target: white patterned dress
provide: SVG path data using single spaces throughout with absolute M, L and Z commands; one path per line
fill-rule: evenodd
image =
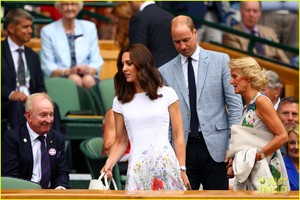
M 136 93 L 133 100 L 128 103 L 121 104 L 115 96 L 113 103 L 113 110 L 118 113 L 122 114 L 124 118 L 126 128 L 131 146 L 129 162 L 127 174 L 127 180 L 125 190 L 184 190 L 186 189 L 181 178 L 179 163 L 172 147 L 169 142 L 168 135 L 169 121 L 170 123 L 168 108 L 171 104 L 178 100 L 178 98 L 174 90 L 169 87 L 164 86 L 158 89 L 158 93 L 161 97 L 155 100 L 150 100 L 146 93 Z
M 260 93 L 257 93 L 257 94 L 251 101 L 248 106 L 244 108 L 243 116 L 242 120 L 241 125 L 244 126 L 252 128 L 256 128 L 256 129 L 270 132 L 269 130 L 259 117 L 257 116 L 256 111 L 256 100 L 259 96 L 263 96 L 269 100 L 266 96 Z M 279 158 L 280 160 L 283 157 L 279 156 L 280 152 L 278 149 L 277 151 L 275 151 L 270 160 L 269 165 L 270 170 L 273 177 L 276 182 L 282 178 L 282 170 L 284 170 L 284 174 L 286 174 L 285 169 L 281 169 Z M 274 190 L 279 191 L 282 189 L 280 184 L 279 183 L 276 189 Z

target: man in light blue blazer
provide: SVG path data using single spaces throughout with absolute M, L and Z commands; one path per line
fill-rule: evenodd
M 82 86 L 87 89 L 88 89 L 97 82 L 94 81 L 94 76 L 98 77 L 101 67 L 103 64 L 103 60 L 100 54 L 98 43 L 98 37 L 95 24 L 89 21 L 76 19 L 79 12 L 82 9 L 83 3 L 79 1 L 77 2 L 55 2 L 55 5 L 63 17 L 59 20 L 51 23 L 42 28 L 41 33 L 42 50 L 41 51 L 41 65 L 46 77 L 53 77 L 57 76 L 66 77 L 76 82 L 77 85 Z
M 166 84 L 176 90 L 179 100 L 184 126 L 184 131 L 187 151 L 186 152 L 187 173 L 193 190 L 198 190 L 201 183 L 204 190 L 224 190 L 228 189 L 228 181 L 226 169 L 227 162 L 226 151 L 228 149 L 230 133 L 230 128 L 232 124 L 239 124 L 242 116 L 242 100 L 240 96 L 235 94 L 233 86 L 230 85 L 230 70 L 228 66 L 229 56 L 223 53 L 205 50 L 198 45 L 197 40 L 197 31 L 194 27 L 194 23 L 190 17 L 181 15 L 174 18 L 172 22 L 171 29 L 172 38 L 176 49 L 180 54 L 175 58 L 159 68 Z M 196 91 L 195 99 L 196 103 L 194 113 L 196 113 L 196 133 L 191 133 L 190 122 L 193 114 L 190 110 L 188 70 L 189 63 L 188 58 L 191 57 L 192 62 L 193 73 L 195 77 Z M 184 165 L 180 169 L 185 170 Z

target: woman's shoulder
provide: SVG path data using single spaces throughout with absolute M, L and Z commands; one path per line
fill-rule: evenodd
M 165 92 L 174 92 L 172 91 L 176 92 L 175 91 L 172 87 L 168 86 L 167 86 L 163 85 L 165 86 L 159 87 L 158 92 L 160 91 Z
M 271 100 L 265 95 L 261 93 L 257 93 L 259 94 L 255 97 L 255 100 L 256 104 L 270 104 L 271 103 L 272 104 Z
M 82 26 L 89 27 L 95 27 L 95 24 L 93 22 L 86 20 L 80 19 L 76 19 L 76 23 L 78 23 L 82 25 Z
M 57 26 L 61 26 L 62 28 L 62 24 L 61 19 L 56 21 L 55 21 L 48 24 L 43 27 L 42 26 L 41 32 L 46 33 L 51 33 L 53 35 L 57 35 L 52 33 L 53 29 L 57 29 Z
M 178 98 L 176 93 L 174 89 L 171 87 L 167 86 L 163 86 L 158 89 L 158 93 L 169 97 L 169 98 L 173 98 L 177 99 Z

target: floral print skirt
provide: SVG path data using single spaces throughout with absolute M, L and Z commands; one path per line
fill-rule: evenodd
M 130 159 L 129 164 L 125 189 L 130 191 L 135 190 L 186 190 L 180 174 L 180 169 L 178 160 L 172 147 L 168 144 L 163 146 L 160 149 L 156 146 L 151 145 L 148 149 L 143 150 L 140 155 L 133 155 L 137 157 Z

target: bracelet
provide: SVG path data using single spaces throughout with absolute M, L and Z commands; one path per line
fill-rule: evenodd
M 260 150 L 259 149 L 257 150 L 260 156 L 260 160 L 263 160 L 261 159 L 265 158 L 265 154 Z

